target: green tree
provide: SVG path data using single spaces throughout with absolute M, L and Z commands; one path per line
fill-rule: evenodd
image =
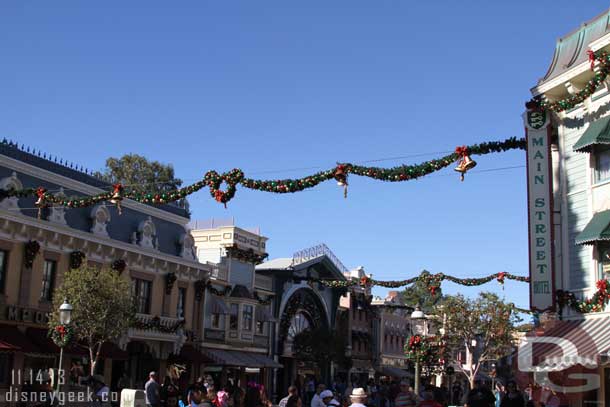
M 64 280 L 61 286 L 56 289 L 53 298 L 53 310 L 49 322 L 49 328 L 52 329 L 59 324 L 59 316 L 57 311 L 65 299 L 71 304 L 73 308 L 71 324 L 74 329 L 75 340 L 86 343 L 89 350 L 90 362 L 90 375 L 94 374 L 100 354 L 101 347 L 104 342 L 114 340 L 124 334 L 132 323 L 135 315 L 135 309 L 130 293 L 130 286 L 128 281 L 120 276 L 116 271 L 106 268 L 99 269 L 87 266 L 68 271 L 64 276 Z
M 163 164 L 157 161 L 150 161 L 145 157 L 135 154 L 127 154 L 119 158 L 110 157 L 106 161 L 106 168 L 101 172 L 97 172 L 95 175 L 110 183 L 120 183 L 128 187 L 126 189 L 137 189 L 143 191 L 162 192 L 179 188 L 182 184 L 182 180 L 175 177 L 174 172 L 174 167 L 170 164 Z
M 513 303 L 506 303 L 495 294 L 491 293 L 480 293 L 476 299 L 470 299 L 461 295 L 444 297 L 442 306 L 436 308 L 436 316 L 439 321 L 443 321 L 444 337 L 448 347 L 452 350 L 450 360 L 454 361 L 457 370 L 466 376 L 472 389 L 477 374 L 485 362 L 497 361 L 514 350 L 515 342 L 516 325 L 522 321 L 515 311 Z M 454 358 L 458 352 L 464 351 L 466 348 L 468 360 L 460 363 Z
M 411 285 L 405 288 L 402 293 L 405 304 L 411 306 L 420 306 L 422 311 L 428 314 L 432 312 L 435 306 L 439 305 L 442 299 L 442 291 L 440 287 L 438 287 L 433 296 L 424 279 L 432 275 L 427 271 L 423 271 L 420 276 L 421 278 Z

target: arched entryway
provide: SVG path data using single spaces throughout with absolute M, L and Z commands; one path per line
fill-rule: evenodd
M 281 316 L 279 328 L 279 346 L 280 362 L 284 366 L 278 377 L 279 388 L 284 389 L 293 384 L 304 390 L 305 383 L 308 378 L 314 376 L 320 381 L 327 381 L 330 370 L 330 363 L 323 365 L 316 364 L 309 361 L 300 360 L 294 349 L 294 339 L 301 333 L 308 330 L 329 330 L 329 319 L 324 305 L 318 294 L 308 287 L 304 287 L 295 291 L 287 301 Z

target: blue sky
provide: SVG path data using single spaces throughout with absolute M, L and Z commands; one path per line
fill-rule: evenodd
M 531 88 L 546 71 L 557 39 L 608 8 L 604 1 L 421 2 L 403 1 L 186 1 L 175 3 L 156 1 L 54 2 L 6 1 L 0 2 L 0 134 L 94 169 L 102 168 L 106 157 L 133 152 L 174 165 L 178 176 L 191 183 L 210 169 L 224 171 L 240 166 L 248 176 L 270 178 L 296 177 L 333 165 L 337 161 L 358 161 L 424 154 L 418 157 L 381 161 L 378 165 L 389 166 L 434 158 L 460 145 L 524 135 L 520 115 Z M 525 168 L 495 170 L 525 164 L 525 152 L 512 152 L 476 158 L 479 170 L 495 171 L 468 174 L 463 184 L 450 169 L 414 182 L 389 184 L 351 177 L 348 200 L 331 181 L 307 192 L 279 196 L 240 188 L 226 210 L 203 191 L 190 198 L 195 219 L 235 217 L 241 226 L 259 226 L 268 238 L 271 257 L 288 257 L 295 251 L 325 241 L 349 268 L 361 265 L 378 279 L 404 279 L 424 269 L 470 278 L 502 271 L 523 275 L 527 273 L 527 226 Z M 528 289 L 524 283 L 508 283 L 504 292 L 493 282 L 481 288 L 501 292 L 521 306 L 528 306 Z M 481 290 L 445 284 L 444 291 L 472 295 Z

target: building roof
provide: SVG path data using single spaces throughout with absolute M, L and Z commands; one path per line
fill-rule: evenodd
M 292 258 L 277 258 L 265 262 L 256 266 L 256 270 L 287 270 L 291 268 L 292 264 Z
M 56 157 L 52 157 L 51 154 L 43 153 L 34 149 L 30 151 L 30 147 L 20 146 L 15 142 L 4 139 L 0 142 L 0 154 L 45 170 L 100 189 L 111 190 L 113 185 L 93 175 L 93 172 L 78 165 Z M 189 217 L 188 210 L 180 207 L 175 203 L 163 205 L 153 205 L 159 209 L 183 217 Z
M 599 39 L 610 32 L 610 11 L 609 9 L 591 20 L 582 24 L 581 27 L 558 40 L 556 46 L 552 61 L 545 76 L 538 81 L 538 85 L 545 83 L 588 60 L 587 51 L 590 43 Z

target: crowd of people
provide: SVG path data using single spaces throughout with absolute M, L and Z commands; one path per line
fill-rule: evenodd
M 469 407 L 561 407 L 566 404 L 560 395 L 548 389 L 535 390 L 531 385 L 521 391 L 515 381 L 508 381 L 504 387 L 501 382 L 496 382 L 494 388 L 482 381 L 476 381 L 472 390 L 464 383 L 456 382 L 450 388 L 446 386 L 437 387 L 429 383 L 425 383 L 421 386 L 420 393 L 416 395 L 411 383 L 407 381 L 385 380 L 375 381 L 371 379 L 361 386 L 357 383 L 349 385 L 340 380 L 335 380 L 328 388 L 325 384 L 308 382 L 300 386 L 293 385 L 288 388 L 287 393 L 278 403 L 278 407 L 446 407 L 451 405 Z M 211 379 L 199 378 L 184 391 L 180 390 L 170 377 L 166 377 L 161 385 L 158 381 L 156 372 L 151 372 L 144 387 L 147 407 L 274 407 L 264 386 L 250 381 L 244 389 L 236 385 L 216 387 Z

